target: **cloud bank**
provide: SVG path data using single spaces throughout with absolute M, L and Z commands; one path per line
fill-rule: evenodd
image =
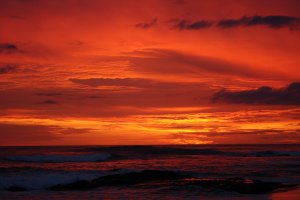
M 7 64 L 7 65 L 0 66 L 0 75 L 3 74 L 7 74 L 13 72 L 17 70 L 17 67 L 16 66 Z
M 213 23 L 209 21 L 203 20 L 191 22 L 185 19 L 181 19 L 183 20 L 176 21 L 176 24 L 175 22 L 173 26 L 175 29 L 184 30 L 196 30 L 203 29 L 211 27 Z
M 9 54 L 18 52 L 18 48 L 17 47 L 15 44 L 7 43 L 0 43 L 0 54 Z
M 285 27 L 292 28 L 300 24 L 299 18 L 288 16 L 273 15 L 269 16 L 261 16 L 257 15 L 255 16 L 244 16 L 238 19 L 225 19 L 218 22 L 217 26 L 221 28 L 232 28 L 244 26 L 244 27 L 257 26 L 266 26 L 270 28 L 276 29 Z
M 215 102 L 223 102 L 241 104 L 255 104 L 278 105 L 300 105 L 300 82 L 294 82 L 284 88 L 278 89 L 274 89 L 268 86 L 264 86 L 257 89 L 252 90 L 236 91 L 230 91 L 224 90 L 220 91 L 213 96 L 212 100 Z
M 169 21 L 172 29 L 183 30 L 200 30 L 209 28 L 213 27 L 217 27 L 223 29 L 231 29 L 236 28 L 245 27 L 264 26 L 273 29 L 289 28 L 291 30 L 299 30 L 300 22 L 300 18 L 292 16 L 276 15 L 260 16 L 262 15 L 256 15 L 252 16 L 243 16 L 239 18 L 225 18 L 220 20 L 214 21 L 203 19 L 196 20 L 182 19 L 177 19 Z M 145 27 L 149 28 L 152 26 L 147 26 Z

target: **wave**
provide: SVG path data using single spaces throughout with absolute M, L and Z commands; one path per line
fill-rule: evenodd
M 83 154 L 79 155 L 27 155 L 9 156 L 2 159 L 8 161 L 27 162 L 43 162 L 48 163 L 46 162 L 53 163 L 72 162 L 95 162 L 104 161 L 110 158 L 111 158 L 111 154 Z
M 16 175 L 11 176 L 1 175 L 0 180 L 0 189 L 6 189 L 12 187 L 17 187 L 24 188 L 28 190 L 33 190 L 46 188 L 56 184 L 66 184 L 77 180 L 86 179 L 92 179 L 98 176 L 99 176 L 99 174 L 94 172 L 50 172 L 38 171 L 40 172 L 18 174 Z
M 253 151 L 255 152 L 250 152 L 245 155 L 249 156 L 264 157 L 281 156 L 300 156 L 300 151 Z
M 196 187 L 221 190 L 241 193 L 244 194 L 260 194 L 269 193 L 279 189 L 295 187 L 299 184 L 285 184 L 278 182 L 268 182 L 257 180 L 253 180 L 242 178 L 237 178 L 213 179 L 209 179 L 197 178 L 181 172 L 170 171 L 156 170 L 144 170 L 137 172 L 131 172 L 123 174 L 119 174 L 103 176 L 89 181 L 82 180 L 68 184 L 59 184 L 49 188 L 51 190 L 63 191 L 68 190 L 89 190 L 101 187 L 114 186 L 136 186 L 159 187 L 164 187 L 173 188 L 179 189 L 179 187 L 191 186 Z
M 67 184 L 78 181 L 83 180 L 92 180 L 99 177 L 104 176 L 115 174 L 121 174 L 130 172 L 131 170 L 125 170 L 99 171 L 90 170 L 78 171 L 48 171 L 42 170 L 31 172 L 26 172 L 15 174 L 1 174 L 0 179 L 0 190 L 9 190 L 11 191 L 18 188 L 24 190 L 43 190 L 58 184 Z
M 118 158 L 136 157 L 136 158 L 148 156 L 152 157 L 153 156 L 159 156 L 180 155 L 186 155 L 219 156 L 238 156 L 261 157 L 284 156 L 300 156 L 300 151 L 278 151 L 274 150 L 258 151 L 248 151 L 230 150 L 214 148 L 208 148 L 178 147 L 156 146 L 116 146 L 114 147 L 105 147 L 99 148 L 95 147 L 86 149 L 95 152 L 100 151 L 104 151 L 112 153 L 113 155 L 117 155 L 120 157 Z
M 122 170 L 100 171 L 37 171 L 33 173 L 24 173 L 16 175 L 0 175 L 0 190 L 4 190 L 14 192 L 36 190 L 52 190 L 57 191 L 80 190 L 90 190 L 102 187 L 129 187 L 134 186 L 151 187 L 174 188 L 178 189 L 193 186 L 191 187 L 199 189 L 204 188 L 222 190 L 247 194 L 255 194 L 268 193 L 278 189 L 281 189 L 295 187 L 300 184 L 294 183 L 287 183 L 268 181 L 254 180 L 246 178 L 231 177 L 225 178 L 200 178 L 194 174 L 181 171 L 163 170 L 140 170 L 120 169 Z
M 227 156 L 236 155 L 240 155 L 240 153 L 234 152 L 230 152 L 222 151 L 217 149 L 209 148 L 195 148 L 177 147 L 155 146 L 113 146 L 111 147 L 102 147 L 98 148 L 98 147 L 87 148 L 86 150 L 95 152 L 99 151 L 101 152 L 103 151 L 112 153 L 113 155 L 117 155 L 121 157 L 128 157 L 128 155 L 131 157 L 137 157 L 154 156 L 175 155 L 220 155 L 224 156 L 229 155 Z
M 238 151 L 223 151 L 216 149 L 208 149 L 186 148 L 162 147 L 129 147 L 114 149 L 115 148 L 107 149 L 109 153 L 99 152 L 93 151 L 95 152 L 89 154 L 69 155 L 18 155 L 3 157 L 0 159 L 2 160 L 14 162 L 25 162 L 48 163 L 53 163 L 76 162 L 98 162 L 105 161 L 112 158 L 117 159 L 139 158 L 175 155 L 190 155 L 213 156 L 222 156 L 245 157 L 266 157 L 289 156 L 300 156 L 300 151 L 274 151 L 270 150 L 264 151 L 248 151 L 244 152 Z

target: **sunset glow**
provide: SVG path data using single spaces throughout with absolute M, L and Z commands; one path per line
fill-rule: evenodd
M 85 1 L 81 0 L 13 0 L 0 2 L 0 146 L 21 145 L 126 145 L 161 144 L 246 144 L 299 143 L 300 139 L 300 12 L 300 0 L 264 0 L 219 1 L 152 0 L 140 2 L 133 0 L 114 0 L 110 1 L 92 0 Z

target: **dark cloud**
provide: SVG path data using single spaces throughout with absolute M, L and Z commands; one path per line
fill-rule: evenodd
M 94 99 L 103 98 L 105 97 L 99 96 L 91 95 L 93 96 L 89 96 L 86 98 Z
M 124 99 L 128 98 L 134 94 L 140 96 L 156 93 L 156 95 L 162 95 L 161 91 L 165 97 L 168 93 L 168 92 L 172 93 L 173 92 L 177 93 L 184 92 L 197 91 L 201 88 L 203 89 L 204 85 L 203 83 L 175 82 L 167 82 L 156 80 L 147 79 L 139 78 L 91 78 L 87 79 L 69 79 L 71 82 L 92 87 L 99 87 L 104 86 L 102 93 L 106 90 L 111 97 L 111 93 L 121 91 L 123 94 L 126 90 L 130 91 L 126 94 L 126 97 L 121 97 Z M 103 98 L 106 96 L 89 96 L 89 98 Z M 114 90 L 105 88 L 105 86 L 118 87 Z M 137 90 L 130 90 L 132 89 L 139 89 Z M 198 100 L 194 97 L 196 102 Z M 132 92 L 135 91 L 135 93 Z
M 26 19 L 24 17 L 16 15 L 13 15 L 9 16 L 9 18 L 17 20 L 21 20 Z
M 72 41 L 66 43 L 73 46 L 80 46 L 84 45 L 84 42 L 76 40 Z
M 255 15 L 257 16 L 244 16 L 238 19 L 224 19 L 218 22 L 218 27 L 223 28 L 232 28 L 242 26 L 256 26 L 263 25 L 272 28 L 282 28 L 286 27 L 293 28 L 300 24 L 299 18 L 294 17 L 290 16 L 282 16 L 278 15 L 268 16 L 261 16 Z
M 214 131 L 208 132 L 191 132 L 187 133 L 185 132 L 177 133 L 167 136 L 168 139 L 174 139 L 183 143 L 193 142 L 197 141 L 204 142 L 208 142 L 210 141 L 216 144 L 230 144 L 234 143 L 245 144 L 249 144 L 249 140 L 256 144 L 264 144 L 295 143 L 297 144 L 300 138 L 300 130 L 291 130 L 285 129 L 287 130 L 265 129 L 262 130 L 258 129 L 244 129 L 242 130 L 232 130 L 229 132 L 218 132 Z
M 49 105 L 54 104 L 58 104 L 58 102 L 53 100 L 46 100 L 39 103 L 42 104 L 51 104 Z
M 173 28 L 181 30 L 196 30 L 203 29 L 211 27 L 213 23 L 209 21 L 204 20 L 191 22 L 187 20 L 183 19 L 184 20 L 174 20 L 173 23 Z
M 227 28 L 232 28 L 244 26 L 244 27 L 255 26 L 266 26 L 270 28 L 277 29 L 287 27 L 291 29 L 292 30 L 296 30 L 299 28 L 300 22 L 300 18 L 295 17 L 291 16 L 282 16 L 278 15 L 262 16 L 257 15 L 253 16 L 244 16 L 238 19 L 225 19 L 218 21 L 214 21 L 216 22 L 205 20 L 191 21 L 187 19 L 176 20 L 171 20 L 170 23 L 172 24 L 172 28 L 174 28 L 180 30 L 197 30 L 209 28 L 213 26 L 217 26 L 224 29 Z
M 6 124 L 0 124 L 0 129 L 1 145 L 9 145 L 22 143 L 23 144 L 37 144 L 38 142 L 53 141 L 59 139 L 59 137 L 54 133 L 57 128 L 58 127 L 52 126 L 32 125 L 28 125 Z
M 279 105 L 300 105 L 300 82 L 294 82 L 284 88 L 278 89 L 274 89 L 270 87 L 266 86 L 261 87 L 257 89 L 252 90 L 238 91 L 231 91 L 223 90 L 219 92 L 214 95 L 212 100 L 215 102 L 224 102 L 242 104 L 256 104 Z
M 39 92 L 41 93 L 36 93 L 36 95 L 41 96 L 59 96 L 64 95 L 62 93 L 54 92 Z
M 62 129 L 58 131 L 61 134 L 71 135 L 78 134 L 86 134 L 92 132 L 93 130 L 97 130 L 96 129 L 84 128 L 80 129 L 74 128 L 65 128 L 67 129 Z
M 74 128 L 62 127 L 53 125 L 49 126 L 45 125 L 20 124 L 12 124 L 0 123 L 0 145 L 21 145 L 19 144 L 26 145 L 44 145 L 44 144 L 48 145 L 62 139 L 65 135 L 73 135 L 84 134 L 89 133 L 95 129 L 83 128 Z
M 7 74 L 13 72 L 17 70 L 17 66 L 13 65 L 11 65 L 7 64 L 7 65 L 0 66 L 0 74 Z
M 72 78 L 74 79 L 69 79 L 71 82 L 79 84 L 86 85 L 93 87 L 102 86 L 117 86 L 136 87 L 148 87 L 153 84 L 155 84 L 155 82 L 148 79 L 136 78 L 94 78 L 84 79 L 80 79 Z
M 178 75 L 182 76 L 183 74 L 190 75 L 199 75 L 203 76 L 207 74 L 224 75 L 224 74 L 229 75 L 249 78 L 250 77 L 256 78 L 273 77 L 278 77 L 282 78 L 284 74 L 280 74 L 275 71 L 271 71 L 262 69 L 258 69 L 242 64 L 216 58 L 199 55 L 190 54 L 172 50 L 164 49 L 151 49 L 147 50 L 132 52 L 133 56 L 128 57 L 131 66 L 134 70 L 148 74 L 150 73 L 172 75 Z
M 15 53 L 18 52 L 18 49 L 16 45 L 15 44 L 7 43 L 0 43 L 0 53 L 7 54 Z
M 136 28 L 147 29 L 151 28 L 152 27 L 157 24 L 158 20 L 156 18 L 154 19 L 153 20 L 149 22 L 145 22 L 136 24 L 135 25 Z
M 130 87 L 119 86 L 111 87 L 94 87 L 88 86 L 84 88 L 78 87 L 59 89 L 56 91 L 65 94 L 64 96 L 39 96 L 34 94 L 47 91 L 35 91 L 31 88 L 18 88 L 11 90 L 4 90 L 0 91 L 0 116 L 8 115 L 16 110 L 16 113 L 22 112 L 42 117 L 90 117 L 116 117 L 140 114 L 149 114 L 183 112 L 182 110 L 174 110 L 170 109 L 160 110 L 160 108 L 191 107 L 205 106 L 213 94 L 210 88 L 205 84 L 196 83 L 158 82 L 154 84 L 146 85 L 141 85 Z M 48 102 L 43 101 L 50 100 L 58 102 L 57 104 Z

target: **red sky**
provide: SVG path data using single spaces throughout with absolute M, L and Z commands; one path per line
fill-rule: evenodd
M 214 1 L 182 0 L 114 0 L 110 1 L 92 0 L 0 0 L 0 145 L 26 145 L 145 144 L 180 144 L 300 143 L 300 72 L 300 2 L 296 0 L 218 0 Z

